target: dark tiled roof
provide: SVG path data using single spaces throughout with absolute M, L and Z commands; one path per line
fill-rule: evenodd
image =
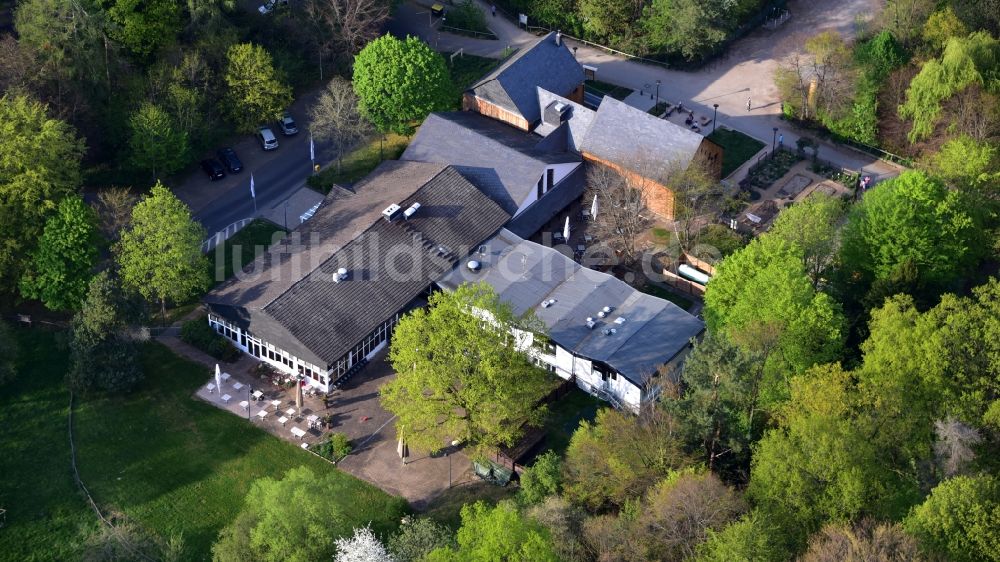
M 585 134 L 580 150 L 609 162 L 641 172 L 646 165 L 658 166 L 668 162 L 677 163 L 686 168 L 691 162 L 704 139 L 702 135 L 663 119 L 658 118 L 608 96 L 602 102 Z
M 378 217 L 363 233 L 354 237 L 322 264 L 265 307 L 263 312 L 287 330 L 294 339 L 328 364 L 338 359 L 385 320 L 403 308 L 434 282 L 468 255 L 469 250 L 498 231 L 511 216 L 453 169 L 447 168 L 399 203 L 404 209 L 418 201 L 422 206 L 409 220 L 390 223 Z M 348 280 L 333 282 L 334 273 L 341 267 L 348 269 Z M 282 340 L 274 345 L 287 345 Z
M 562 347 L 580 356 L 608 364 L 637 386 L 658 367 L 668 362 L 684 349 L 691 339 L 703 331 L 704 323 L 668 301 L 638 291 L 613 276 L 586 268 L 554 249 L 524 240 L 506 229 L 481 247 L 486 251 L 473 254 L 483 267 L 476 274 L 463 267 L 457 267 L 438 283 L 450 290 L 465 282 L 483 281 L 491 285 L 502 300 L 510 304 L 516 314 L 533 311 L 548 329 L 548 337 Z M 585 326 L 588 316 L 598 322 L 594 330 Z M 602 319 L 598 313 L 606 305 L 612 312 Z M 615 328 L 615 334 L 605 336 L 604 329 Z M 555 302 L 544 308 L 542 303 L 550 299 Z
M 476 96 L 524 117 L 530 123 L 538 121 L 541 115 L 538 106 L 535 88 L 539 86 L 561 95 L 567 95 L 584 81 L 584 71 L 565 44 L 555 45 L 555 33 L 549 33 L 531 45 L 522 49 L 470 88 Z
M 549 164 L 579 162 L 581 157 L 563 150 L 555 152 L 538 148 L 537 144 L 544 139 L 473 112 L 446 112 L 429 115 L 402 155 L 402 160 L 451 164 L 472 179 L 507 211 L 513 214 L 530 195 Z

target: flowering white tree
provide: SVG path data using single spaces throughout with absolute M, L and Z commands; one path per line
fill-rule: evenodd
M 397 562 L 374 534 L 369 527 L 356 528 L 354 536 L 349 538 L 340 538 L 335 541 L 337 552 L 334 558 L 334 562 Z

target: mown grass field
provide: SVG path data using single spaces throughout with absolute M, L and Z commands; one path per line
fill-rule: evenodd
M 208 379 L 208 371 L 177 356 L 160 344 L 150 343 L 143 349 L 142 362 L 148 376 L 140 389 L 125 397 L 91 396 L 78 401 L 75 427 L 80 473 L 102 510 L 122 512 L 129 519 L 164 538 L 182 536 L 185 560 L 210 559 L 210 548 L 220 529 L 235 517 L 253 480 L 263 477 L 280 477 L 289 469 L 305 465 L 317 472 L 333 471 L 344 479 L 345 494 L 335 499 L 358 526 L 369 523 L 379 532 L 391 532 L 407 509 L 405 502 L 334 468 L 326 462 L 264 432 L 247 421 L 192 398 L 193 391 Z M 56 333 L 19 330 L 24 366 L 17 380 L 0 391 L 0 423 L 5 430 L 0 450 L 0 506 L 8 510 L 5 527 L 0 532 L 0 560 L 79 560 L 85 540 L 96 528 L 96 519 L 74 486 L 70 470 L 66 418 L 69 397 L 62 384 L 67 354 L 58 350 Z
M 213 281 L 218 282 L 231 278 L 235 271 L 241 269 L 266 250 L 270 245 L 284 237 L 286 232 L 278 226 L 268 221 L 261 219 L 256 219 L 208 254 L 213 266 Z

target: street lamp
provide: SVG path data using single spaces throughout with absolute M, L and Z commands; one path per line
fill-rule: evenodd
M 717 110 L 720 104 L 716 103 L 714 104 L 713 105 L 713 130 L 712 132 L 714 133 L 716 128 L 717 114 Z
M 775 150 L 778 127 L 773 127 L 772 146 L 772 157 L 773 155 Z
M 657 79 L 656 82 L 656 92 L 655 103 L 654 107 L 659 105 L 659 88 L 661 83 L 661 79 Z

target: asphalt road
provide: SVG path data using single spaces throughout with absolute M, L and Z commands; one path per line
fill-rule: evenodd
M 270 126 L 280 142 L 276 150 L 264 152 L 255 136 L 242 136 L 233 146 L 245 168 L 237 174 L 229 174 L 223 179 L 211 183 L 199 168 L 173 189 L 174 193 L 191 208 L 195 219 L 202 223 L 210 236 L 238 220 L 261 215 L 265 210 L 275 207 L 304 185 L 312 172 L 309 152 L 308 109 L 319 95 L 318 90 L 302 96 L 294 102 L 289 111 L 295 120 L 300 131 L 297 135 L 289 137 L 282 136 L 276 122 Z M 328 143 L 316 142 L 316 162 L 322 164 L 333 159 Z M 256 198 L 256 210 L 250 194 L 250 176 L 252 172 L 254 178 Z

